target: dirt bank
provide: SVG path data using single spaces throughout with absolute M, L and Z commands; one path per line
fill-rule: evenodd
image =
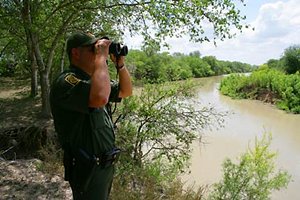
M 55 199 L 66 200 L 72 199 L 72 194 L 70 189 L 68 183 L 63 180 L 62 174 L 53 175 L 47 174 L 42 173 L 38 168 L 42 166 L 42 161 L 36 159 L 32 159 L 28 160 L 22 160 L 8 161 L 0 160 L 0 200 L 30 200 L 34 199 L 39 200 L 51 200 Z
M 6 78 L 0 77 L 0 200 L 30 200 L 34 199 L 39 200 L 67 200 L 72 199 L 72 194 L 68 183 L 63 180 L 63 171 L 58 155 L 60 150 L 55 145 L 51 143 L 53 137 L 55 136 L 52 121 L 42 121 L 39 117 L 39 113 L 41 106 L 40 97 L 30 97 L 30 86 L 30 80 L 22 80 L 14 78 Z M 53 166 L 45 161 L 49 161 L 49 154 L 53 162 L 55 157 L 58 161 Z M 36 155 L 45 160 L 36 159 Z M 46 151 L 43 147 L 47 147 Z

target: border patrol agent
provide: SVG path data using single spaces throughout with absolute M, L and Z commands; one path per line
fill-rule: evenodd
M 132 86 L 129 73 L 125 66 L 125 60 L 124 56 L 117 57 L 111 54 L 110 57 L 115 64 L 119 75 L 119 82 L 111 82 L 109 76 L 107 62 L 111 41 L 107 39 L 97 39 L 91 34 L 80 32 L 76 32 L 67 39 L 67 51 L 70 62 L 70 68 L 59 75 L 57 79 L 53 82 L 50 93 L 50 100 L 52 113 L 56 132 L 57 132 L 64 151 L 65 180 L 69 181 L 72 191 L 74 199 L 87 200 L 91 199 L 104 200 L 108 199 L 113 178 L 114 168 L 113 163 L 120 150 L 115 147 L 115 139 L 113 123 L 105 107 L 109 101 L 118 102 L 123 98 L 132 95 Z

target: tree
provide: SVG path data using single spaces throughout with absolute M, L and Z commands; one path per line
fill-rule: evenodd
M 194 51 L 190 53 L 189 52 L 189 56 L 192 56 L 200 58 L 201 56 L 201 55 L 200 51 Z
M 158 42 L 168 36 L 175 36 L 179 37 L 183 34 L 189 34 L 192 41 L 200 42 L 213 40 L 214 42 L 218 37 L 222 40 L 233 37 L 235 33 L 231 32 L 231 28 L 236 28 L 240 30 L 248 25 L 243 25 L 244 18 L 235 6 L 234 1 L 229 0 L 215 1 L 217 0 L 201 1 L 121 1 L 87 0 L 58 0 L 54 1 L 50 0 L 13 0 L 4 0 L 0 2 L 1 8 L 1 18 L 11 22 L 2 27 L 13 30 L 23 27 L 25 37 L 23 37 L 27 44 L 27 50 L 32 63 L 36 62 L 40 77 L 42 104 L 42 112 L 45 117 L 50 117 L 49 94 L 49 76 L 53 63 L 53 58 L 61 55 L 57 49 L 63 49 L 63 41 L 69 32 L 76 29 L 77 30 L 91 31 L 100 35 L 106 35 L 117 38 L 127 29 L 132 34 L 139 33 L 144 36 L 145 41 L 150 41 L 155 38 Z M 214 33 L 211 37 L 205 32 L 204 23 L 208 22 L 210 23 Z M 10 36 L 14 37 L 14 31 L 9 31 Z
M 197 78 L 201 77 L 205 77 L 210 76 L 215 74 L 214 70 L 213 72 L 210 65 L 202 59 L 200 57 L 190 56 L 192 55 L 188 56 L 184 59 L 185 61 L 189 66 L 192 71 L 193 75 L 193 77 Z
M 279 190 L 286 187 L 290 181 L 291 177 L 287 171 L 280 170 L 277 172 L 275 172 L 275 159 L 277 154 L 270 151 L 271 135 L 264 134 L 263 138 L 260 140 L 256 140 L 254 148 L 248 151 L 241 156 L 239 163 L 235 164 L 230 159 L 226 159 L 223 164 L 223 172 L 224 170 L 223 178 L 220 182 L 213 185 L 213 190 L 208 199 L 229 199 L 233 200 L 248 199 L 256 199 L 265 200 L 270 199 L 271 192 L 274 190 Z
M 289 74 L 293 74 L 300 70 L 300 45 L 295 45 L 288 48 L 284 51 L 284 56 L 283 56 L 285 67 L 285 71 Z
M 205 62 L 209 64 L 211 68 L 214 73 L 214 75 L 218 75 L 222 74 L 220 70 L 220 66 L 218 64 L 217 60 L 215 56 L 206 56 L 202 58 Z
M 267 62 L 268 67 L 275 69 L 282 70 L 283 70 L 283 67 L 281 59 L 280 60 L 274 59 L 269 59 Z

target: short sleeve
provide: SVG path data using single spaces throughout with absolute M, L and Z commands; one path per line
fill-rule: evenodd
M 89 111 L 88 106 L 89 100 L 90 86 L 90 82 L 85 80 L 82 80 L 73 73 L 67 73 L 59 76 L 57 80 L 53 83 L 53 85 L 51 89 L 50 98 L 51 104 L 57 107 L 68 110 L 73 111 L 84 113 L 88 113 Z
M 119 83 L 117 81 L 111 80 L 110 85 L 111 83 L 111 91 L 109 99 L 110 102 L 121 102 L 121 98 L 119 97 L 120 87 Z

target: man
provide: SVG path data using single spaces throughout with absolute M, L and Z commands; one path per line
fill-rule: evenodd
M 113 124 L 105 106 L 109 101 L 118 102 L 122 98 L 132 95 L 132 86 L 129 73 L 126 68 L 124 56 L 120 56 L 110 55 L 112 60 L 115 64 L 119 75 L 119 83 L 110 81 L 107 63 L 111 41 L 107 39 L 97 39 L 93 35 L 80 32 L 75 32 L 67 41 L 67 51 L 70 62 L 70 68 L 59 75 L 57 79 L 53 82 L 50 93 L 50 100 L 55 128 L 64 151 L 65 180 L 68 180 L 72 189 L 74 200 L 81 199 L 87 200 L 90 199 L 104 200 L 108 199 L 109 194 L 112 182 L 114 169 L 113 162 L 119 151 L 115 146 L 115 138 Z

